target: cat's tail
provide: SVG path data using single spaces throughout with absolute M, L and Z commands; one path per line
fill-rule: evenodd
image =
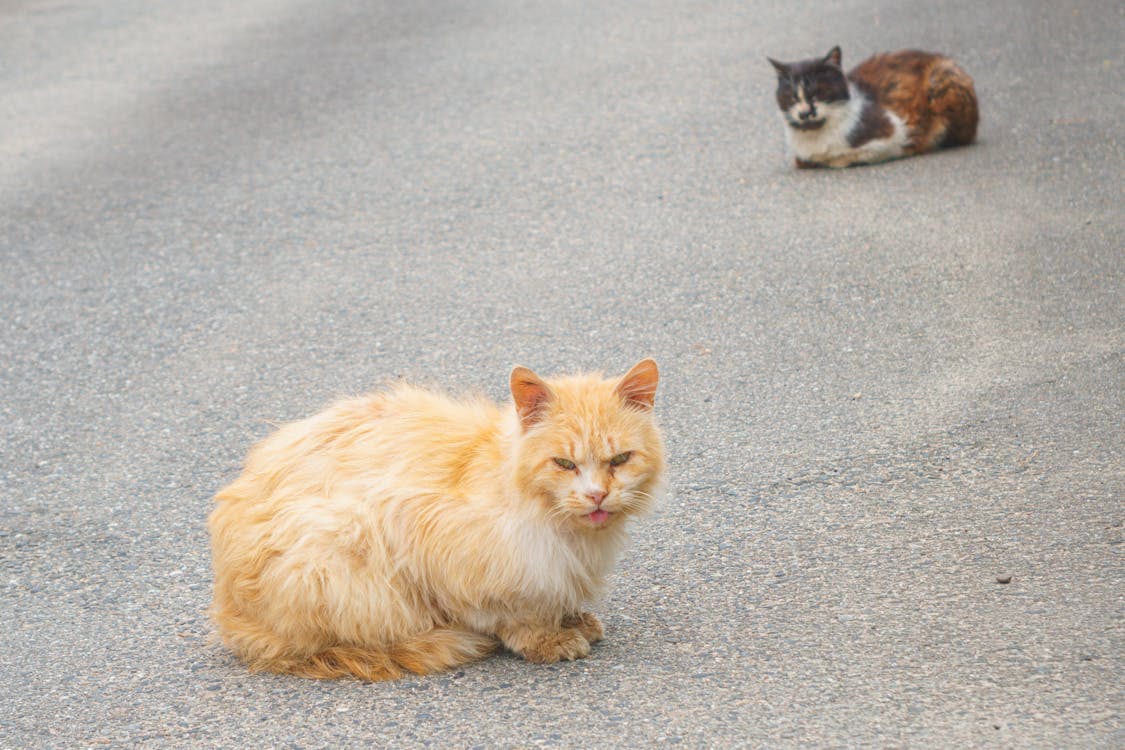
M 979 118 L 978 102 L 972 78 L 954 62 L 947 58 L 940 58 L 931 70 L 929 77 L 928 97 L 935 116 L 946 125 L 938 146 L 955 146 L 969 144 L 975 139 Z
M 460 665 L 483 658 L 499 645 L 495 638 L 466 630 L 440 628 L 423 633 L 384 649 L 353 646 L 335 646 L 327 648 L 303 660 L 288 660 L 260 665 L 265 669 L 313 679 L 331 679 L 349 676 L 371 681 L 395 680 L 408 671 L 421 675 L 448 670 Z

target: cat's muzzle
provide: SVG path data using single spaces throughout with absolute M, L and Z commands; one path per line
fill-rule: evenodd
M 824 126 L 826 119 L 820 118 L 822 119 L 794 121 L 791 118 L 788 122 L 791 127 L 797 130 L 806 131 L 817 130 Z

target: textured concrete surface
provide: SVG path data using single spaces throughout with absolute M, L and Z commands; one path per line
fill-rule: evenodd
M 457 747 L 1123 747 L 1125 446 L 1125 180 L 1125 12 L 1119 2 L 569 2 L 481 2 L 22 0 L 0 12 L 0 747 Z M 447 675 L 378 685 L 251 676 L 206 638 L 210 572 L 204 523 L 213 491 L 234 476 L 247 447 L 277 423 L 397 376 L 503 396 L 508 368 L 621 370 L 647 354 L 664 366 L 658 408 L 669 439 L 673 493 L 662 513 L 639 527 L 601 612 L 609 637 L 586 661 L 544 669 L 504 655 Z M 765 54 L 788 60 L 839 45 L 849 64 L 874 51 L 911 46 L 949 51 L 976 77 L 984 117 L 978 146 L 872 168 L 799 174 L 788 167 Z

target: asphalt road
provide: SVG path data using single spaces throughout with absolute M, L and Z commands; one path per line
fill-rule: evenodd
M 1125 546 L 1125 208 L 1125 10 L 1120 2 L 622 2 L 114 1 L 16 0 L 0 14 L 0 747 L 985 747 L 1125 747 Z M 209 553 L 204 523 L 213 492 L 236 474 L 245 450 L 275 424 L 398 376 L 503 397 L 509 367 L 619 372 L 646 354 L 658 358 L 664 377 L 657 406 L 669 443 L 672 493 L 662 513 L 640 525 L 600 612 L 609 635 L 588 660 L 546 668 L 501 655 L 451 674 L 375 685 L 250 675 L 208 639 Z M 977 146 L 844 172 L 793 172 L 786 157 L 765 55 L 792 60 L 839 45 L 848 64 L 882 48 L 921 47 L 951 52 L 976 79 L 984 116 Z

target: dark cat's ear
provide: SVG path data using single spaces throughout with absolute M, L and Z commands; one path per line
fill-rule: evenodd
M 842 68 L 842 53 L 839 46 L 834 46 L 824 59 L 824 63 L 829 63 L 839 68 Z
M 512 371 L 510 377 L 510 388 L 518 415 L 523 428 L 527 429 L 542 419 L 544 407 L 554 398 L 552 391 L 533 371 L 525 367 L 517 366 Z
M 787 76 L 789 73 L 789 69 L 787 65 L 768 57 L 767 58 L 779 76 Z
M 621 380 L 616 389 L 617 393 L 630 405 L 634 405 L 646 410 L 653 408 L 655 395 L 659 377 L 657 366 L 654 360 L 650 358 L 637 363 Z

